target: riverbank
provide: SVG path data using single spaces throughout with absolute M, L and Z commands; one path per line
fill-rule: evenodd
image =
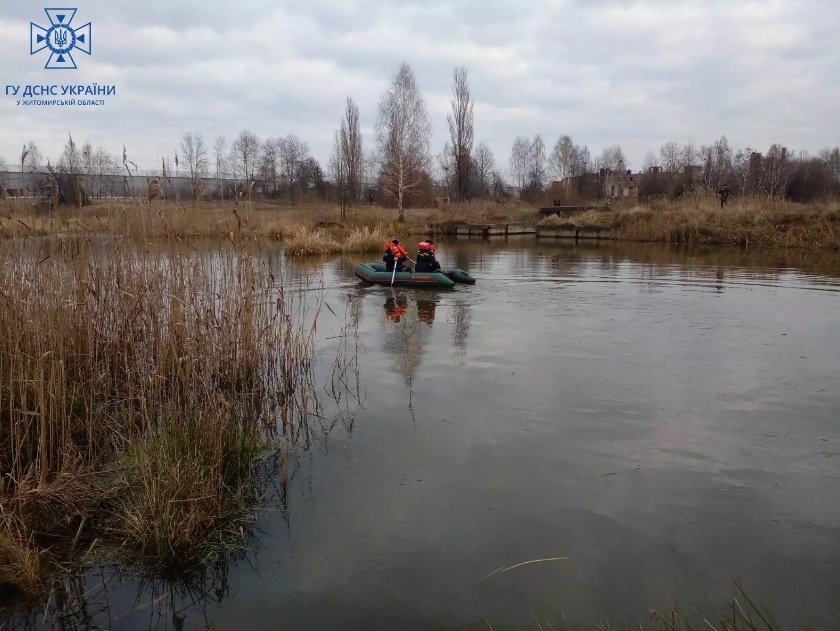
M 440 208 L 407 210 L 401 223 L 396 210 L 373 206 L 354 207 L 342 218 L 338 207 L 324 204 L 292 206 L 270 202 L 202 202 L 194 211 L 191 206 L 167 201 L 151 203 L 103 201 L 82 209 L 61 208 L 53 213 L 36 213 L 30 202 L 6 200 L 0 205 L 0 237 L 106 234 L 136 239 L 162 238 L 178 240 L 205 237 L 229 240 L 270 239 L 286 241 L 291 256 L 378 251 L 386 240 L 445 233 L 457 226 L 496 226 L 511 224 L 532 228 L 536 226 L 608 231 L 610 238 L 625 241 L 689 244 L 827 248 L 840 250 L 840 201 L 805 205 L 763 198 L 735 198 L 723 209 L 712 195 L 696 195 L 676 200 L 598 208 L 569 216 L 551 216 L 540 219 L 536 208 L 520 201 L 501 204 L 486 201 L 447 205 Z
M 689 197 L 678 202 L 659 202 L 607 210 L 592 210 L 570 217 L 550 216 L 539 222 L 539 226 L 575 229 L 601 229 L 609 231 L 611 238 L 627 241 L 687 244 L 798 247 L 808 247 L 840 249 L 840 204 L 835 202 L 805 206 L 776 200 L 756 199 L 737 199 L 722 209 L 713 197 Z

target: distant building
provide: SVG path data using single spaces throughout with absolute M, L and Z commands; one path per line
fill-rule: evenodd
M 600 169 L 598 173 L 593 173 L 551 182 L 551 190 L 556 196 L 571 195 L 582 201 L 600 201 L 608 199 L 613 202 L 624 199 L 635 200 L 640 194 L 640 185 L 646 182 L 650 185 L 651 179 L 657 185 L 653 188 L 665 190 L 673 188 L 673 184 L 679 182 L 683 185 L 694 185 L 703 179 L 704 168 L 700 165 L 688 165 L 679 171 L 665 171 L 659 166 L 650 167 L 646 172 L 634 172 L 627 170 Z

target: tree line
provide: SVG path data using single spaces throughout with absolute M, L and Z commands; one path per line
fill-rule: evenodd
M 293 204 L 309 194 L 339 202 L 342 209 L 366 199 L 396 206 L 401 215 L 407 206 L 428 204 L 436 193 L 457 200 L 510 198 L 512 187 L 522 199 L 536 201 L 551 195 L 587 196 L 604 174 L 625 174 L 630 168 L 620 145 L 612 145 L 593 156 L 586 144 L 576 144 L 569 135 L 561 135 L 549 150 L 541 135 L 515 137 L 508 161 L 509 180 L 505 178 L 488 144 L 475 140 L 474 106 L 466 67 L 453 70 L 450 112 L 447 117 L 449 140 L 433 159 L 430 153 L 431 121 L 411 67 L 403 62 L 380 99 L 371 149 L 365 150 L 358 107 L 349 96 L 335 133 L 326 172 L 310 152 L 308 145 L 294 134 L 261 139 L 245 128 L 230 143 L 221 135 L 209 145 L 201 133 L 186 132 L 172 158 L 161 157 L 161 173 L 164 177 L 185 176 L 191 179 L 194 201 L 203 195 L 203 181 L 208 178 L 241 180 L 240 190 L 258 186 L 264 197 L 285 198 Z M 675 197 L 700 189 L 716 191 L 725 184 L 735 195 L 762 195 L 804 200 L 840 194 L 840 148 L 834 146 L 813 157 L 804 152 L 794 156 L 778 143 L 762 154 L 749 147 L 734 149 L 723 136 L 707 146 L 669 141 L 646 155 L 636 189 L 639 198 Z M 87 175 L 131 174 L 133 165 L 123 148 L 122 160 L 101 147 L 76 146 L 71 136 L 54 168 L 64 172 L 76 170 Z M 43 156 L 31 141 L 22 147 L 20 169 L 39 167 Z

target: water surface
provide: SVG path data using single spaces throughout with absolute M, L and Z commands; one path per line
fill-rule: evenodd
M 840 595 L 840 395 L 836 370 L 840 364 L 840 254 L 726 249 L 692 250 L 617 244 L 578 246 L 526 238 L 494 242 L 451 242 L 439 247 L 442 263 L 471 271 L 479 283 L 446 291 L 359 286 L 351 271 L 355 260 L 333 259 L 291 265 L 293 277 L 323 277 L 328 305 L 320 331 L 326 365 L 345 315 L 358 329 L 360 407 L 352 404 L 331 433 L 297 458 L 283 504 L 275 502 L 260 518 L 257 551 L 190 593 L 164 593 L 106 573 L 87 576 L 92 623 L 104 628 L 483 629 L 536 628 L 535 618 L 559 627 L 564 621 L 590 627 L 607 617 L 615 629 L 645 618 L 648 607 L 665 603 L 669 594 L 688 607 L 731 594 L 735 578 L 783 621 L 810 621 L 817 628 L 837 628 Z M 501 571 L 529 560 L 566 557 Z

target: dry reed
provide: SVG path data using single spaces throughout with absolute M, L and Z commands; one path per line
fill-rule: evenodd
M 730 244 L 793 247 L 813 246 L 840 249 L 840 209 L 834 204 L 805 206 L 763 198 L 737 198 L 721 209 L 715 197 L 704 195 L 690 195 L 676 202 L 660 201 L 623 208 L 591 210 L 569 217 L 547 217 L 540 221 L 541 226 L 575 229 L 609 228 L 618 240 L 659 242 L 681 244 Z
M 385 243 L 393 237 L 380 226 L 355 228 L 337 233 L 321 229 L 310 230 L 301 228 L 286 241 L 286 252 L 292 256 L 302 256 L 344 253 L 362 253 L 379 251 Z
M 268 264 L 243 245 L 221 249 L 209 257 L 175 246 L 164 252 L 128 248 L 112 242 L 94 248 L 87 240 L 49 240 L 33 251 L 31 242 L 11 241 L 0 243 L 0 518 L 0 582 L 30 595 L 46 559 L 80 551 L 80 541 L 98 537 L 112 542 L 121 555 L 162 566 L 197 563 L 247 522 L 254 494 L 252 473 L 259 457 L 278 435 L 295 442 L 313 406 L 314 313 L 308 311 L 274 278 Z

